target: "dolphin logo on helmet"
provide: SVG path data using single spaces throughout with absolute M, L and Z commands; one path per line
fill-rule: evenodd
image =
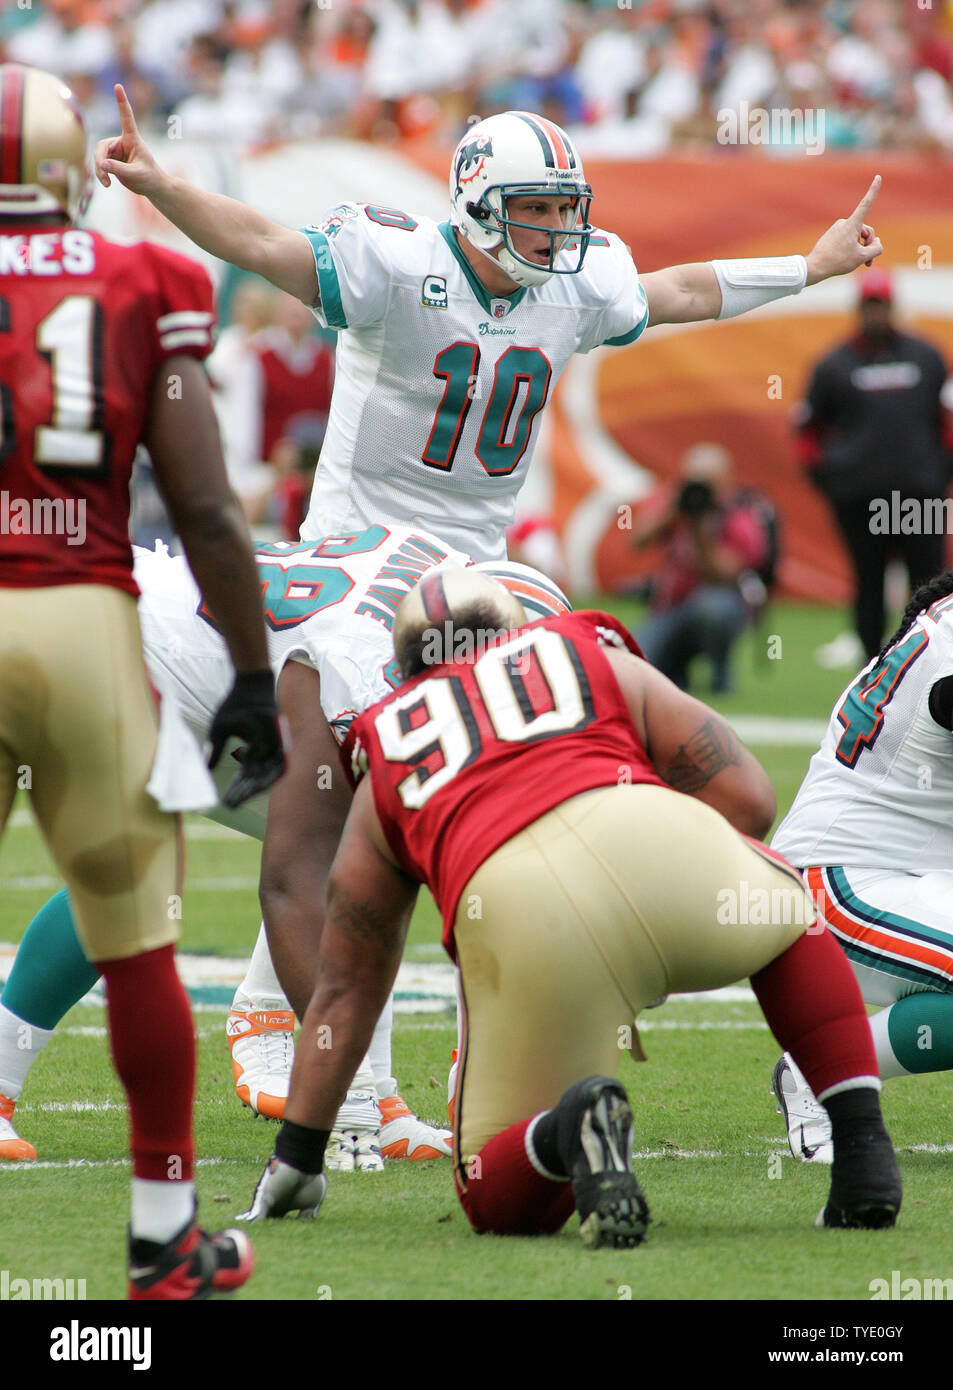
M 492 137 L 484 135 L 475 139 L 462 141 L 455 154 L 454 162 L 457 190 L 460 191 L 465 185 L 473 182 L 479 175 L 482 170 L 485 159 L 493 155 Z

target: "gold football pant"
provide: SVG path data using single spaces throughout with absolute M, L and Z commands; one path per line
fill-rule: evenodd
M 178 936 L 180 877 L 179 817 L 161 811 L 146 791 L 157 744 L 158 718 L 143 659 L 135 598 L 115 588 L 98 585 L 66 585 L 32 589 L 0 587 L 0 829 L 5 825 L 17 786 L 28 789 L 39 825 L 70 894 L 78 934 L 90 961 L 130 957 L 172 943 Z
M 694 798 L 652 784 L 603 787 L 571 798 L 537 820 L 493 854 L 470 880 L 457 906 L 455 932 L 464 1008 L 464 1026 L 456 1099 L 455 1156 L 458 1180 L 466 1190 L 466 1160 L 508 1126 L 553 1106 L 572 1083 L 594 1073 L 615 1076 L 623 1050 L 645 1059 L 634 1023 L 642 1008 L 670 993 L 719 988 L 752 975 L 785 951 L 814 920 L 814 906 L 796 871 L 764 847 L 736 832 L 721 815 Z

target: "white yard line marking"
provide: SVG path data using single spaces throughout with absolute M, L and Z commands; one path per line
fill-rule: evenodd
M 109 1168 L 130 1168 L 130 1159 L 93 1160 L 76 1158 L 65 1160 L 42 1160 L 9 1162 L 0 1160 L 0 1175 L 13 1172 L 34 1172 L 38 1170 L 69 1170 L 80 1171 L 88 1169 Z M 194 1159 L 195 1166 L 212 1166 L 237 1165 L 245 1161 L 240 1159 L 217 1157 L 206 1157 Z

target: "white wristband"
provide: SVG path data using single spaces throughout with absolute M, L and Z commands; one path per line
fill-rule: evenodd
M 717 277 L 722 295 L 722 304 L 717 319 L 731 318 L 779 298 L 798 293 L 804 288 L 807 277 L 807 262 L 802 255 L 788 257 L 735 260 L 717 260 L 709 262 Z

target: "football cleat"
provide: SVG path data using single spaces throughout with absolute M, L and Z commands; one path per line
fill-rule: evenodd
M 650 1219 L 648 1206 L 633 1170 L 633 1118 L 625 1087 L 608 1077 L 593 1076 L 570 1087 L 556 1106 L 558 1149 L 571 1179 L 583 1243 L 590 1247 L 632 1248 L 643 1242 Z
M 880 1229 L 894 1226 L 902 1203 L 902 1183 L 893 1147 L 885 1128 L 880 1124 L 861 1133 L 850 1135 L 837 1143 L 830 1192 L 827 1203 L 816 1219 L 815 1226 L 848 1229 Z
M 0 1094 L 0 1160 L 13 1161 L 33 1161 L 37 1159 L 37 1152 L 33 1145 L 20 1137 L 17 1133 L 12 1122 L 15 1105 L 14 1101 Z
M 268 1162 L 256 1188 L 250 1208 L 235 1218 L 247 1222 L 282 1217 L 296 1209 L 301 1217 L 316 1218 L 326 1194 L 328 1182 L 325 1173 L 307 1174 L 283 1162 L 275 1155 Z
M 380 1149 L 384 1158 L 391 1159 L 429 1160 L 451 1155 L 450 1143 L 452 1136 L 451 1131 L 434 1128 L 417 1118 L 398 1094 L 394 1077 L 378 1083 L 378 1101 L 381 1113 Z
M 239 1097 L 255 1114 L 278 1120 L 283 1119 L 294 1055 L 294 1013 L 286 1008 L 267 1008 L 267 1000 L 253 1000 L 246 1008 L 234 1002 L 228 1016 L 226 1030 L 232 1057 L 235 1089 Z
M 794 1157 L 802 1161 L 831 1164 L 834 1157 L 831 1123 L 826 1110 L 815 1098 L 808 1083 L 790 1055 L 785 1053 L 774 1068 L 771 1087 L 777 1100 L 777 1111 L 785 1117 L 789 1146 Z
M 129 1300 L 178 1301 L 207 1299 L 212 1293 L 230 1292 L 246 1283 L 254 1268 L 254 1255 L 246 1233 L 234 1229 L 209 1235 L 198 1227 L 193 1219 L 177 1236 L 165 1244 L 129 1237 Z
M 337 1129 L 331 1132 L 325 1153 L 324 1165 L 328 1171 L 341 1172 L 381 1172 L 385 1168 L 380 1145 L 380 1130 L 368 1131 L 344 1130 Z

